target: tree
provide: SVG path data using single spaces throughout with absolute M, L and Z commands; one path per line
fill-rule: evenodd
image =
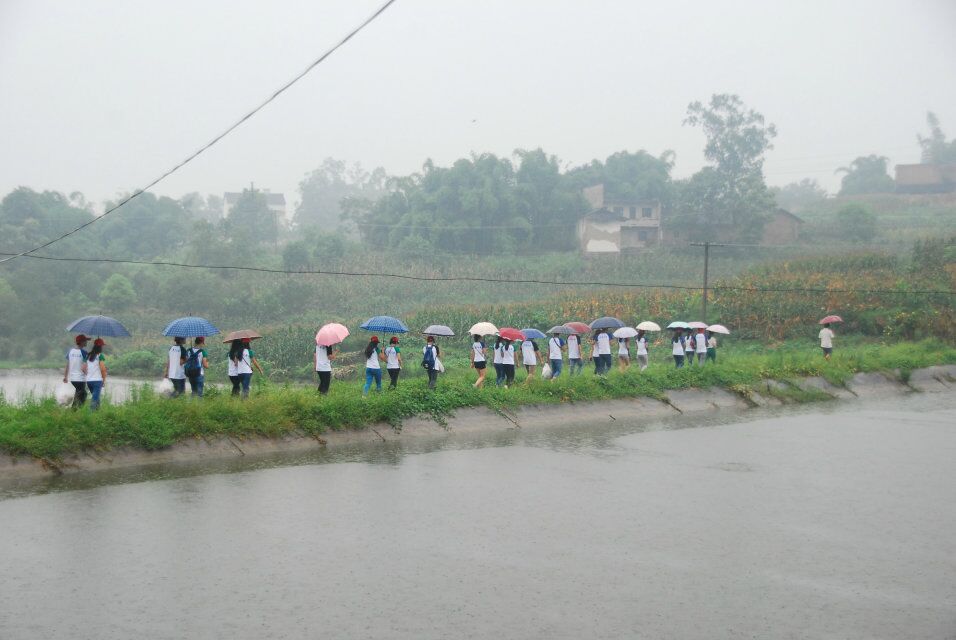
M 343 201 L 351 198 L 376 199 L 384 194 L 388 178 L 384 170 L 380 167 L 370 172 L 365 171 L 359 163 L 347 167 L 345 162 L 327 157 L 318 168 L 307 175 L 299 184 L 301 199 L 294 216 L 294 224 L 299 227 L 319 226 L 327 230 L 336 229 L 342 224 Z
M 794 182 L 781 187 L 774 187 L 770 189 L 778 206 L 791 211 L 798 211 L 823 201 L 828 195 L 815 179 L 806 178 L 798 182 Z
M 115 311 L 123 311 L 135 304 L 137 297 L 135 290 L 130 280 L 121 274 L 117 273 L 113 273 L 105 282 L 99 293 L 100 303 L 106 308 Z
M 777 134 L 774 124 L 767 124 L 763 115 L 745 106 L 739 96 L 728 94 L 714 94 L 707 106 L 698 101 L 689 104 L 684 124 L 702 127 L 707 140 L 704 150 L 705 157 L 713 164 L 691 178 L 684 188 L 677 214 L 670 224 L 692 224 L 703 219 L 706 227 L 727 229 L 736 239 L 753 240 L 759 238 L 773 204 L 773 198 L 765 183 L 762 171 L 765 153 L 772 148 L 772 140 Z
M 882 156 L 870 155 L 856 158 L 849 166 L 837 169 L 837 173 L 844 172 L 839 195 L 852 195 L 882 193 L 889 193 L 894 191 L 895 183 L 888 173 L 887 168 L 888 158 Z
M 851 203 L 838 210 L 835 216 L 835 231 L 841 238 L 852 241 L 870 241 L 877 235 L 876 216 L 863 205 L 856 203 Z
M 158 197 L 151 193 L 144 193 L 127 203 L 113 214 L 100 221 L 93 229 L 99 238 L 100 250 L 105 254 L 117 257 L 154 258 L 161 255 L 167 255 L 185 244 L 191 231 L 195 219 L 183 206 L 181 202 L 165 196 Z M 107 203 L 107 209 L 116 203 Z
M 13 311 L 19 308 L 18 301 L 18 297 L 15 291 L 4 278 L 0 277 L 0 312 L 0 330 L 5 336 L 9 336 L 15 333 L 15 320 Z
M 675 153 L 669 150 L 656 157 L 644 150 L 635 152 L 619 151 L 609 156 L 604 162 L 593 160 L 590 164 L 575 168 L 568 172 L 568 178 L 574 188 L 579 191 L 584 188 L 595 184 L 604 183 L 606 198 L 625 202 L 632 201 L 660 200 L 666 207 L 672 195 L 672 185 L 670 173 L 674 165 Z
M 230 239 L 237 243 L 252 246 L 262 243 L 273 243 L 277 241 L 280 222 L 276 213 L 269 209 L 266 197 L 261 191 L 245 188 L 230 211 L 229 215 L 225 222 L 225 227 Z
M 938 164 L 956 163 L 956 139 L 947 142 L 946 137 L 942 130 L 938 117 L 932 112 L 927 112 L 927 125 L 930 130 L 930 134 L 927 138 L 917 135 L 918 141 L 922 149 L 921 159 L 923 163 Z

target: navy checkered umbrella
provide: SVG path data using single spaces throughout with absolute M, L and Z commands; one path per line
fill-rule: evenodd
M 120 322 L 113 318 L 100 315 L 81 317 L 68 326 L 66 330 L 69 333 L 81 334 L 89 336 L 110 337 L 131 337 L 130 333 Z
M 221 332 L 207 320 L 199 317 L 183 317 L 175 320 L 169 323 L 163 331 L 162 335 L 167 336 L 184 338 L 215 335 Z
M 359 327 L 365 331 L 398 334 L 408 333 L 408 328 L 399 320 L 393 317 L 387 316 L 376 316 L 369 319 Z

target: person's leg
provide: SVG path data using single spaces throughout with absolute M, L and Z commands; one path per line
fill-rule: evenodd
M 550 361 L 552 373 L 551 379 L 555 379 L 561 375 L 563 364 L 563 359 L 551 359 Z
M 197 386 L 198 394 L 197 392 L 198 397 L 202 398 L 204 394 L 204 375 L 197 376 Z
M 177 397 L 183 395 L 185 392 L 185 379 L 171 379 L 174 389 L 173 393 L 173 397 Z
M 399 369 L 389 368 L 387 371 L 390 380 L 389 385 L 389 389 L 395 389 L 397 386 L 398 375 L 400 371 Z
M 381 391 L 382 387 L 382 371 L 379 367 L 379 369 L 373 369 L 373 375 L 375 380 L 376 386 L 376 391 Z
M 684 364 L 684 356 L 682 355 L 675 355 L 674 357 L 676 365 L 676 368 L 683 368 Z
M 198 387 L 198 381 L 196 377 L 186 377 L 189 384 L 190 388 L 191 395 L 196 396 Z
M 713 348 L 708 348 L 706 355 L 706 360 L 716 364 L 716 350 Z
M 371 387 L 373 379 L 373 370 L 367 367 L 365 373 L 365 381 L 362 392 L 363 396 L 367 395 Z
M 319 386 L 318 391 L 323 395 L 327 394 L 330 386 L 331 376 L 331 372 L 327 371 L 318 371 L 319 381 Z
M 603 368 L 605 374 L 609 373 L 613 367 L 613 362 L 611 354 L 603 354 L 602 358 L 604 359 Z
M 77 409 L 85 403 L 87 391 L 86 390 L 86 383 L 82 382 L 71 382 L 72 385 L 75 391 L 73 400 L 70 408 Z
M 515 373 L 516 369 L 515 365 L 506 365 L 506 386 L 512 386 L 514 382 L 515 378 Z
M 496 386 L 500 387 L 504 379 L 504 375 L 502 365 L 499 363 L 495 363 L 494 366 L 496 374 L 496 383 L 495 381 Z
M 697 354 L 698 365 L 703 366 L 705 362 L 706 355 L 705 351 Z
M 647 369 L 648 363 L 648 355 L 637 355 L 638 361 L 640 368 L 641 372 Z
M 241 381 L 239 375 L 228 376 L 232 384 L 232 388 L 231 395 L 234 396 L 238 396 L 240 393 L 240 387 Z
M 241 396 L 244 399 L 249 396 L 250 387 L 251 383 L 252 375 L 251 373 L 244 373 L 240 374 L 241 384 L 242 385 Z
M 438 372 L 437 369 L 428 369 L 428 388 L 433 389 L 436 387 L 437 383 Z
M 102 381 L 96 381 L 92 382 L 88 382 L 87 385 L 89 389 L 91 397 L 91 410 L 94 411 L 98 410 L 100 403 L 100 395 L 103 383 Z

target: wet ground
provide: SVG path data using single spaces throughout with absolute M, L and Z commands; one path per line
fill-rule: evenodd
M 0 638 L 701 638 L 953 638 L 956 628 L 956 401 L 947 394 L 921 394 L 898 400 L 819 405 L 790 412 L 727 414 L 640 426 L 617 423 L 349 448 L 303 456 L 157 468 L 136 472 L 80 476 L 0 487 Z

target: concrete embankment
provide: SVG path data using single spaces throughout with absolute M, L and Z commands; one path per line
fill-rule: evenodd
M 897 372 L 858 373 L 843 386 L 835 386 L 819 376 L 786 381 L 768 380 L 746 391 L 736 392 L 720 388 L 671 390 L 661 400 L 643 397 L 587 403 L 524 406 L 514 411 L 496 412 L 484 407 L 458 410 L 443 426 L 426 416 L 405 420 L 400 430 L 380 423 L 364 429 L 328 433 L 318 436 L 294 432 L 280 438 L 199 438 L 181 442 L 161 450 L 118 449 L 106 452 L 86 452 L 68 455 L 54 464 L 38 459 L 5 455 L 0 458 L 0 479 L 28 479 L 60 474 L 133 468 L 176 463 L 306 452 L 311 450 L 367 443 L 384 443 L 423 437 L 441 437 L 453 434 L 486 433 L 524 428 L 544 429 L 554 427 L 612 421 L 647 423 L 673 416 L 718 411 L 744 411 L 757 407 L 772 407 L 803 400 L 836 400 L 857 401 L 861 399 L 890 397 L 914 393 L 951 393 L 956 391 L 956 364 L 912 370 L 906 377 Z

